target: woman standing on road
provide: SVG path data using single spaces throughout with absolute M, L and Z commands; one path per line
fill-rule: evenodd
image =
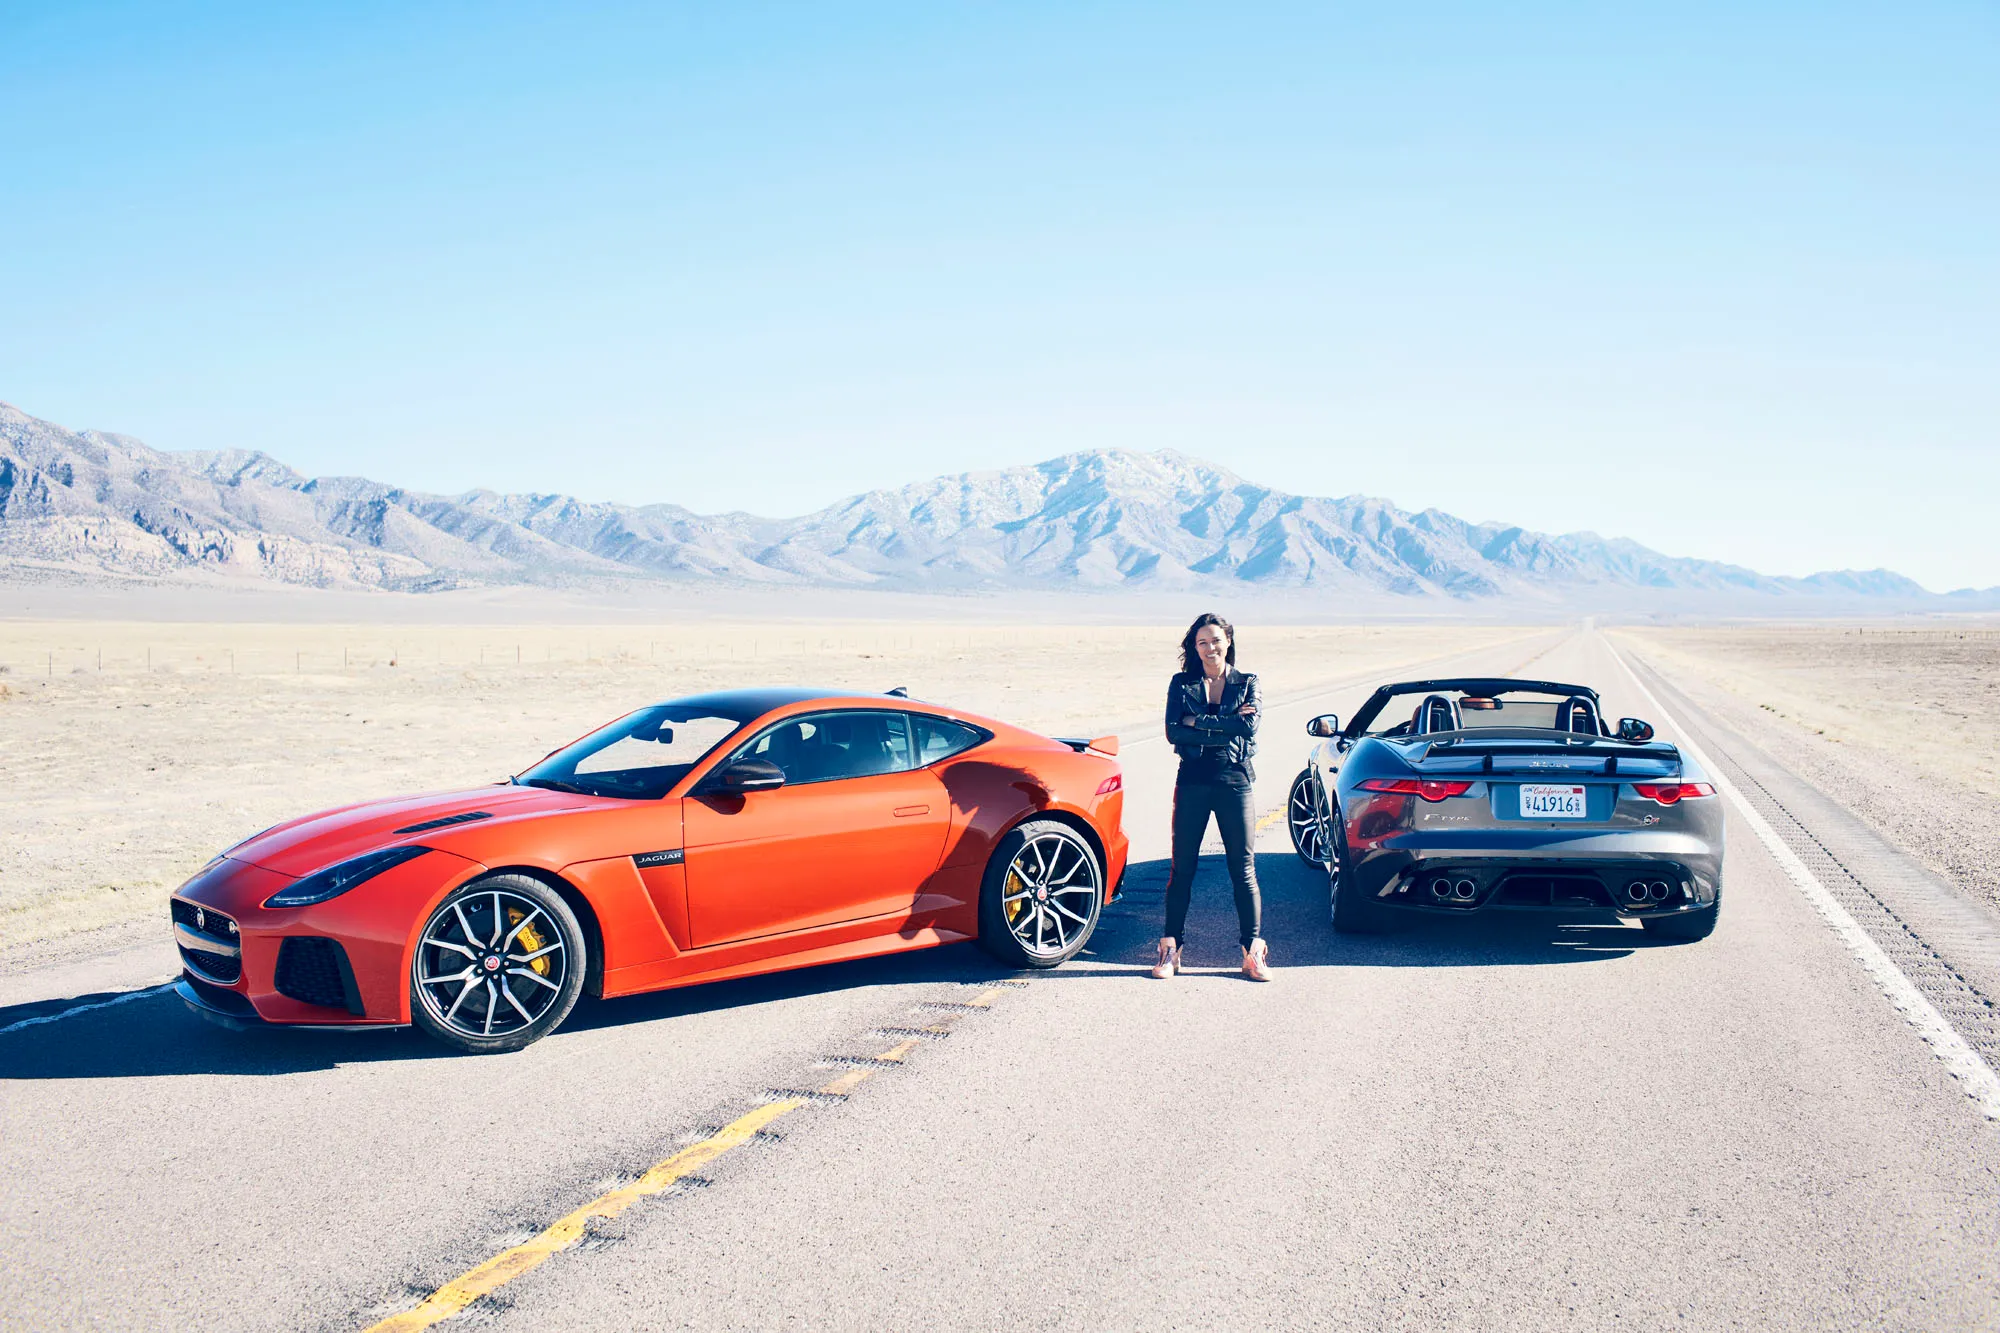
M 1235 670 L 1236 650 L 1233 626 L 1212 612 L 1197 617 L 1182 639 L 1181 669 L 1168 686 L 1165 714 L 1166 735 L 1180 757 L 1172 821 L 1172 870 L 1166 898 L 1166 923 L 1152 975 L 1163 980 L 1180 972 L 1186 920 L 1199 851 L 1212 815 L 1219 829 L 1235 894 L 1245 977 L 1268 982 L 1267 947 L 1261 936 L 1261 905 L 1253 858 L 1252 759 L 1261 705 L 1257 676 Z

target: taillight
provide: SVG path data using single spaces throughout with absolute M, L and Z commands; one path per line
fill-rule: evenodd
M 1662 805 L 1672 805 L 1683 799 L 1714 796 L 1714 787 L 1706 783 L 1669 783 L 1665 784 L 1635 783 L 1632 788 L 1640 797 L 1653 800 Z
M 1122 790 L 1122 772 L 1106 778 L 1097 789 L 1096 794 L 1101 797 Z
M 1388 794 L 1416 795 L 1428 802 L 1436 803 L 1448 798 L 1465 794 L 1474 785 L 1469 781 L 1457 781 L 1379 778 L 1366 780 L 1358 784 L 1360 790 Z

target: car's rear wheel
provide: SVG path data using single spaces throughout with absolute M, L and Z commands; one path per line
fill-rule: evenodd
M 1336 821 L 1327 840 L 1334 858 L 1327 868 L 1331 905 L 1331 922 L 1336 933 L 1359 934 L 1380 933 L 1389 929 L 1391 922 L 1388 910 L 1365 898 L 1354 888 L 1348 866 L 1349 859 L 1344 853 L 1345 844 Z
M 1713 932 L 1719 917 L 1719 899 L 1714 903 L 1698 910 L 1653 918 L 1642 918 L 1643 927 L 1648 932 L 1667 939 L 1689 941 L 1705 939 Z
M 1098 856 L 1086 838 L 1072 826 L 1057 820 L 1035 819 L 1024 822 L 1003 837 L 989 861 L 983 881 L 980 905 L 980 940 L 984 948 L 1002 962 L 1014 967 L 1051 968 L 1068 960 L 1083 948 L 1097 923 L 1103 900 L 1104 871 Z
M 447 898 L 426 922 L 413 957 L 411 976 L 412 1017 L 417 1026 L 438 1041 L 470 1054 L 518 1050 L 554 1030 L 569 1014 L 582 987 L 586 968 L 584 933 L 562 897 L 541 882 L 523 875 L 501 874 L 478 879 Z
M 1301 771 L 1291 786 L 1287 803 L 1287 823 L 1295 853 L 1308 865 L 1323 866 L 1327 863 L 1326 844 L 1319 808 L 1318 780 L 1310 767 Z
M 1350 884 L 1344 883 L 1350 877 L 1339 867 L 1329 875 L 1332 898 L 1331 920 L 1334 930 L 1339 933 L 1358 934 L 1380 933 L 1388 929 L 1390 923 L 1383 908 L 1365 900 Z

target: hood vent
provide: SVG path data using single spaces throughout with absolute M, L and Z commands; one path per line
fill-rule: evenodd
M 419 833 L 492 818 L 492 813 L 484 811 L 470 811 L 422 822 L 394 830 L 395 835 Z

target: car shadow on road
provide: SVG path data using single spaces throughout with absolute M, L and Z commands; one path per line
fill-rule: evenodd
M 1289 853 L 1261 853 L 1255 858 L 1263 905 L 1263 929 L 1274 968 L 1540 966 L 1616 960 L 1658 943 L 1608 912 L 1538 913 L 1484 913 L 1460 918 L 1413 912 L 1380 935 L 1337 934 L 1331 927 L 1325 876 Z M 1134 967 L 1151 966 L 1164 922 L 1164 898 L 1170 864 L 1163 859 L 1132 864 L 1120 900 L 1106 908 L 1086 956 L 1062 970 L 1065 977 L 1146 975 Z M 1221 856 L 1203 857 L 1194 884 L 1185 945 L 1187 967 L 1235 970 L 1241 961 L 1233 896 Z
M 191 1075 L 272 1076 L 369 1063 L 463 1058 L 412 1030 L 234 1032 L 214 1026 L 188 1012 L 172 991 L 162 991 L 0 1035 L 0 1079 L 73 1079 Z M 1488 914 L 1460 919 L 1418 915 L 1386 935 L 1336 935 L 1328 922 L 1324 877 L 1289 854 L 1260 854 L 1257 861 L 1273 967 L 1451 967 L 1553 965 L 1614 960 L 1656 943 L 1607 914 Z M 605 1029 L 778 1002 L 856 988 L 985 983 L 1020 976 L 969 943 L 607 1000 L 583 1000 L 547 1044 Z M 1168 863 L 1155 859 L 1130 866 L 1118 901 L 1105 908 L 1088 951 L 1052 975 L 1065 980 L 1144 977 L 1161 930 Z M 1220 856 L 1200 863 L 1189 921 L 1188 965 L 1232 978 L 1240 958 L 1231 892 Z M 84 996 L 66 1002 L 0 1007 L 0 1026 L 109 997 Z
M 0 1029 L 22 1020 L 48 1017 L 87 1005 L 102 1005 L 0 1036 L 0 1079 L 45 1080 L 193 1075 L 266 1076 L 301 1073 L 350 1065 L 431 1059 L 466 1059 L 411 1029 L 353 1029 L 341 1031 L 226 1030 L 191 1014 L 170 989 L 127 998 L 111 995 L 76 996 L 68 1000 L 0 1007 Z M 582 999 L 564 1024 L 541 1044 L 556 1044 L 596 1030 L 783 1001 L 849 989 L 947 984 L 975 985 L 1017 975 L 973 945 L 963 944 L 607 1000 Z

